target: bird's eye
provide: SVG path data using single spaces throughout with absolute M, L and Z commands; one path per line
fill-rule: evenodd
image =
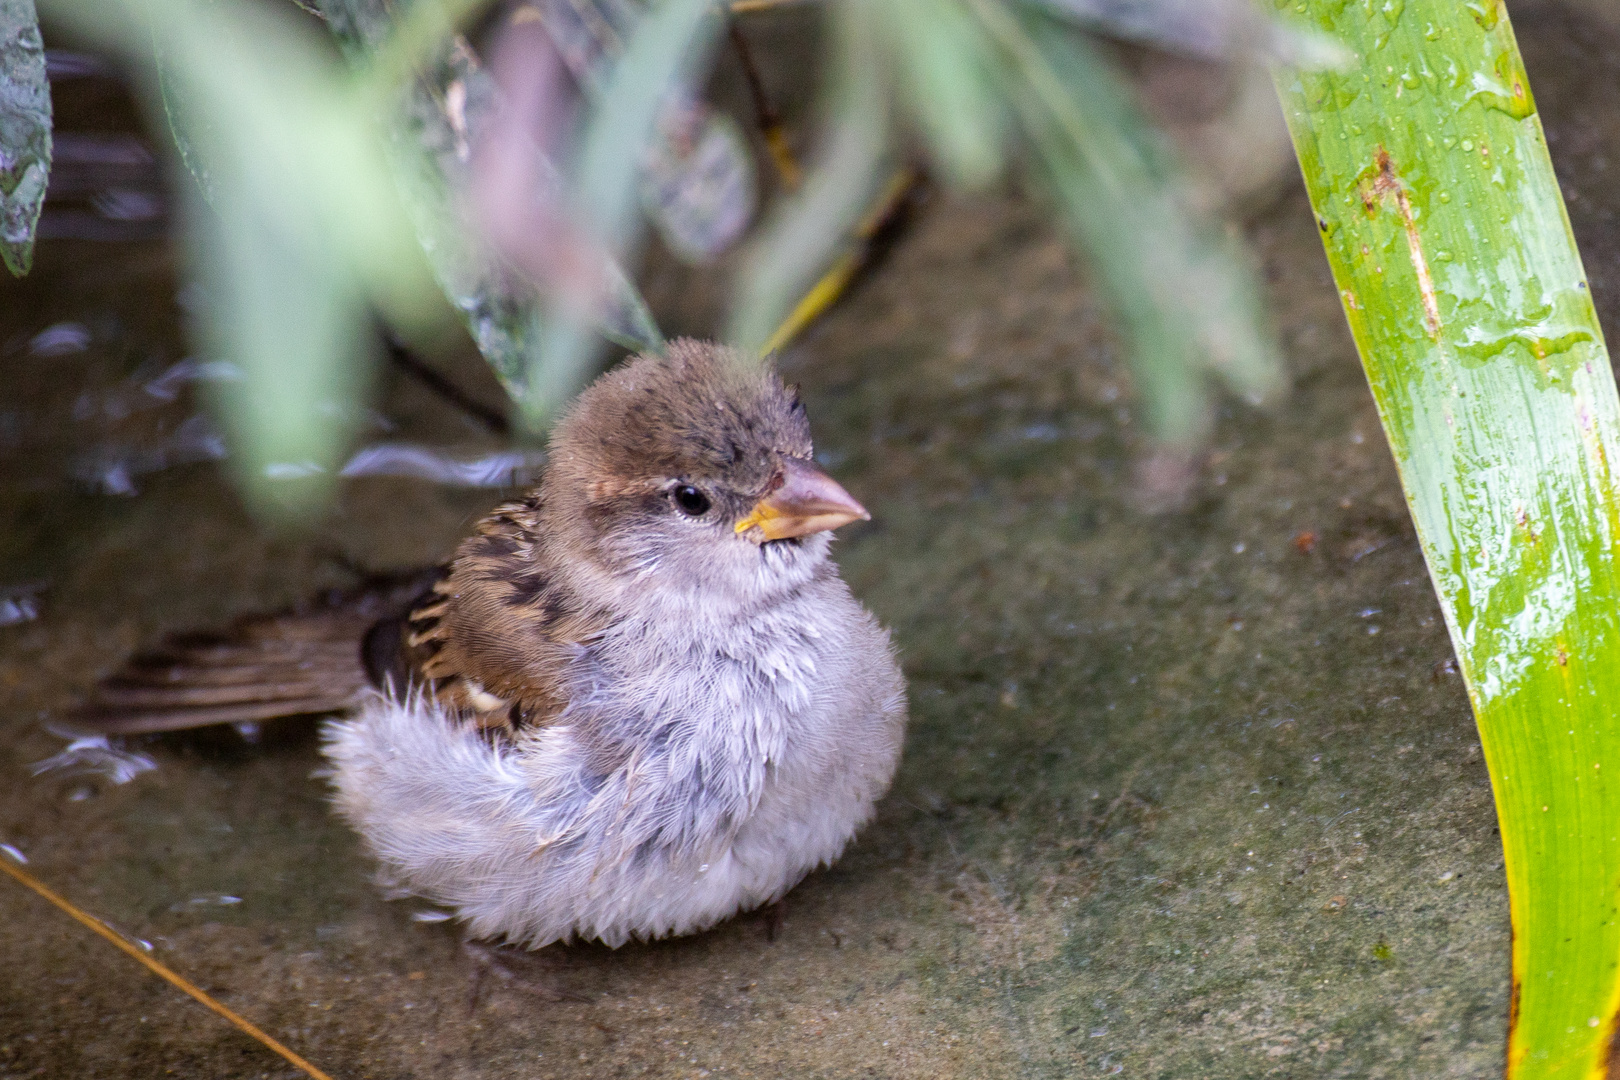
M 674 501 L 683 513 L 695 517 L 703 515 L 710 509 L 711 503 L 709 498 L 699 489 L 690 485 L 683 485 L 674 489 L 673 494 Z

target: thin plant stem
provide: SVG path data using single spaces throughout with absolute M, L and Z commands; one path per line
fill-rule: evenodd
M 138 946 L 100 920 L 76 906 L 9 859 L 0 857 L 0 869 L 75 920 L 114 945 L 152 972 L 190 996 L 266 1047 L 273 1051 L 315 1080 L 333 1080 L 329 1075 L 182 976 L 147 954 Z

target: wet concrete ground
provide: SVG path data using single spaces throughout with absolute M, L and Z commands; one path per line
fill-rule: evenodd
M 251 747 L 232 734 L 163 738 L 137 747 L 159 766 L 126 784 L 28 770 L 63 744 L 38 726 L 129 651 L 164 630 L 207 624 L 353 580 L 346 563 L 384 569 L 434 560 L 496 495 L 386 479 L 355 480 L 313 533 L 267 536 L 239 511 L 213 464 L 144 475 L 133 498 L 82 493 L 50 472 L 66 446 L 116 438 L 123 421 L 76 403 L 87 386 L 115 390 L 144 360 L 156 369 L 183 356 L 170 260 L 162 246 L 44 245 L 29 281 L 0 285 L 8 441 L 0 466 L 0 588 L 36 584 L 39 618 L 0 628 L 0 839 L 28 854 L 31 869 L 338 1077 L 1481 1077 L 1500 1074 L 1508 992 L 1508 910 L 1489 786 L 1460 679 L 1302 194 L 1292 187 L 1251 222 L 1296 390 L 1273 415 L 1229 405 L 1183 511 L 1154 515 L 1140 509 L 1128 386 L 1096 297 L 1041 210 L 1016 197 L 935 201 L 880 271 L 788 356 L 788 377 L 803 383 L 823 458 L 877 519 L 847 532 L 838 556 L 855 591 L 895 630 L 912 690 L 911 736 L 894 792 L 845 860 L 795 889 L 775 939 L 757 914 L 685 941 L 510 955 L 465 946 L 454 924 L 415 921 L 424 905 L 382 899 L 357 840 L 328 813 L 312 728 L 283 724 Z M 288 1076 L 290 1068 L 20 889 L 0 880 L 0 1077 Z M 1620 41 L 1552 9 L 1513 10 L 1600 309 L 1614 338 L 1620 278 L 1608 155 L 1620 160 Z M 414 385 L 393 381 L 383 409 L 411 438 L 476 447 L 483 436 Z M 30 356 L 26 336 L 68 318 L 96 333 L 83 353 Z

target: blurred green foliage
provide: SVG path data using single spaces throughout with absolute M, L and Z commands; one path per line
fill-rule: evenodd
M 399 197 L 366 87 L 349 77 L 313 23 L 295 10 L 219 0 L 53 0 L 45 10 L 89 39 L 143 60 L 138 72 L 155 114 L 167 117 L 198 184 L 178 184 L 190 272 L 205 293 L 194 330 L 209 351 L 235 361 L 243 376 L 212 387 L 232 443 L 231 462 L 251 504 L 270 512 L 314 504 L 346 448 L 368 381 L 375 317 L 409 328 L 434 307 L 435 291 Z
M 916 131 L 941 177 L 961 189 L 983 188 L 1017 161 L 1047 190 L 1114 304 L 1150 427 L 1159 438 L 1195 446 L 1211 420 L 1206 376 L 1212 372 L 1254 404 L 1276 399 L 1283 385 L 1282 368 L 1265 324 L 1256 283 L 1242 251 L 1217 222 L 1199 213 L 1189 182 L 1164 139 L 1154 132 L 1110 67 L 1072 28 L 1033 8 L 996 0 L 829 0 L 833 47 L 821 162 L 800 196 L 788 202 L 764 231 L 738 277 L 730 338 L 753 348 L 765 341 L 864 210 L 895 151 L 895 132 Z
M 46 14 L 131 63 L 155 115 L 165 118 L 194 184 L 181 184 L 189 265 L 207 296 L 197 329 L 207 348 L 241 366 L 245 378 L 217 388 L 236 473 L 256 508 L 315 503 L 343 452 L 367 389 L 376 320 L 406 331 L 447 309 L 429 294 L 434 281 L 533 426 L 541 426 L 594 372 L 604 340 L 634 349 L 662 347 L 662 337 L 625 268 L 635 264 L 646 226 L 648 162 L 657 156 L 676 207 L 752 207 L 749 171 L 727 161 L 724 137 L 704 144 L 713 159 L 691 152 L 678 119 L 691 116 L 730 13 L 712 0 L 523 0 L 498 7 L 478 0 L 313 0 L 285 7 L 248 0 L 42 0 Z M 1066 19 L 1098 21 L 1085 4 L 991 0 L 822 0 L 830 30 L 816 158 L 803 186 L 771 207 L 740 261 L 726 337 L 756 350 L 833 260 L 899 160 L 918 153 L 947 185 L 975 191 L 1019 170 L 1047 193 L 1113 301 L 1151 431 L 1160 438 L 1195 445 L 1209 426 L 1211 374 L 1254 403 L 1275 398 L 1283 379 L 1244 252 L 1196 200 L 1184 172 L 1107 63 Z M 573 71 L 578 101 L 561 99 L 543 67 L 501 60 L 500 40 L 524 23 L 538 23 Z M 1285 31 L 1236 0 L 1226 45 L 1274 51 Z M 32 124 L 0 126 L 9 163 L 30 146 L 43 179 L 49 122 Z M 1131 25 L 1139 32 L 1180 0 L 1152 0 Z M 7 261 L 21 273 L 28 246 L 7 233 Z M 5 17 L 30 22 L 25 0 L 0 0 Z M 728 188 L 678 190 L 729 169 Z M 341 48 L 334 51 L 310 13 L 319 16 Z M 17 199 L 38 198 L 8 173 Z
M 317 9 L 376 98 L 376 112 L 386 132 L 396 174 L 426 254 L 446 296 L 463 317 L 477 345 L 515 402 L 540 419 L 547 410 L 536 403 L 557 397 L 544 388 L 558 380 L 542 351 L 548 327 L 545 299 L 536 282 L 501 257 L 487 244 L 465 192 L 471 182 L 469 128 L 498 106 L 499 88 L 455 26 L 481 5 L 461 0 L 446 4 L 422 3 L 411 6 L 411 17 L 396 29 L 394 7 L 369 0 L 318 0 Z M 643 300 L 616 262 L 609 267 L 609 300 L 597 313 L 596 330 L 608 340 L 633 350 L 661 348 L 663 339 Z M 551 182 L 560 184 L 558 163 L 543 159 L 536 164 Z M 543 158 L 543 147 L 529 146 L 524 151 Z

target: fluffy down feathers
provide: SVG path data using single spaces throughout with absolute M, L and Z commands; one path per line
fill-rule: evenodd
M 700 931 L 737 912 L 777 900 L 814 867 L 835 860 L 888 785 L 899 754 L 905 711 L 903 686 L 885 634 L 833 577 L 819 591 L 755 628 L 739 627 L 732 656 L 712 655 L 694 671 L 692 648 L 710 634 L 660 634 L 664 648 L 649 651 L 641 627 L 601 640 L 577 668 L 596 675 L 555 723 L 496 740 L 417 694 L 400 701 L 374 695 L 353 719 L 331 723 L 326 735 L 338 810 L 365 836 L 392 882 L 454 909 L 476 935 L 505 937 L 535 947 L 559 940 L 598 939 L 608 944 Z

